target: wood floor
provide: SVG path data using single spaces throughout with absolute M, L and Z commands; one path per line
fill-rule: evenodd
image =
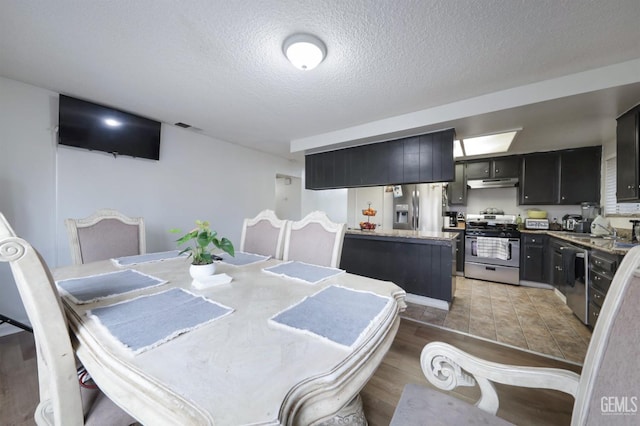
M 492 361 L 517 365 L 562 368 L 580 373 L 581 367 L 556 359 L 523 351 L 458 333 L 416 322 L 403 318 L 400 328 L 392 346 L 377 371 L 361 393 L 367 418 L 370 426 L 387 426 L 404 387 L 408 382 L 430 386 L 424 376 L 419 364 L 419 359 L 423 346 L 430 342 L 437 341 L 446 342 L 474 355 Z M 536 389 L 515 388 L 496 384 L 500 403 L 499 416 L 515 424 L 522 425 L 569 425 L 574 398 L 561 392 Z M 474 403 L 479 397 L 479 388 L 458 388 L 453 394 L 457 397 Z
M 361 393 L 367 418 L 370 426 L 388 426 L 404 386 L 408 383 L 428 385 L 419 365 L 420 352 L 426 343 L 433 341 L 442 341 L 450 343 L 472 354 L 492 361 L 523 365 L 565 368 L 579 373 L 580 368 L 562 361 L 507 347 L 409 320 L 403 318 L 396 338 L 389 352 L 372 378 Z M 35 348 L 32 335 L 26 331 L 0 338 L 0 424 L 10 426 L 34 425 L 33 415 L 38 399 Z M 560 392 L 531 389 L 522 389 L 496 385 L 501 403 L 498 415 L 516 424 L 523 425 L 569 425 L 573 398 Z M 462 388 L 455 396 L 470 401 L 475 401 L 480 393 L 476 388 Z

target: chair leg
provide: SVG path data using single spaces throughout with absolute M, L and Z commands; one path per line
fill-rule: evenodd
M 0 325 L 4 323 L 7 323 L 19 328 L 20 328 L 26 331 L 33 333 L 33 329 L 29 326 L 20 322 L 0 314 Z

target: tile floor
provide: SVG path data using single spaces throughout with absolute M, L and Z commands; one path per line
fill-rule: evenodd
M 583 363 L 589 341 L 591 337 L 591 330 L 581 322 L 552 290 L 494 283 L 457 277 L 455 298 L 449 311 L 408 303 L 408 309 L 402 315 L 408 318 L 456 330 L 495 341 L 579 363 Z

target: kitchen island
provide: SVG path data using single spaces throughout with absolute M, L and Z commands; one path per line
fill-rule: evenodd
M 438 232 L 399 230 L 393 229 L 363 231 L 349 228 L 345 235 L 340 267 L 350 273 L 393 282 L 407 292 L 407 301 L 448 310 L 455 293 L 456 258 L 455 254 L 456 242 L 459 237 L 458 232 Z

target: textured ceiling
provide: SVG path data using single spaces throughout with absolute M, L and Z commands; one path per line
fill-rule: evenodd
M 394 0 L 364 1 L 242 0 L 136 1 L 1 0 L 0 5 L 0 76 L 137 113 L 167 123 L 185 122 L 216 138 L 292 159 L 290 142 L 525 85 L 640 58 L 640 1 L 636 0 L 501 0 Z M 536 105 L 544 110 L 518 108 L 501 115 L 489 114 L 448 123 L 469 136 L 500 129 L 518 127 L 525 122 L 533 142 L 536 126 L 546 126 L 545 139 L 549 143 L 549 129 L 566 132 L 569 121 L 578 128 L 587 119 L 590 134 L 608 138 L 615 129 L 614 115 L 640 100 L 640 88 L 633 84 L 625 90 L 608 91 L 601 96 L 591 96 L 588 111 L 580 112 L 586 103 L 579 99 L 558 104 Z M 295 32 L 310 32 L 324 40 L 329 55 L 314 71 L 302 72 L 290 65 L 282 55 L 282 41 Z M 601 122 L 594 128 L 594 113 Z M 574 144 L 594 144 L 583 139 Z

